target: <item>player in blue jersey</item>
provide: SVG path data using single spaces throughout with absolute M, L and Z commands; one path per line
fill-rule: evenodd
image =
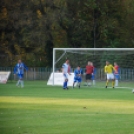
M 68 82 L 68 73 L 70 76 L 69 67 L 69 60 L 67 58 L 66 62 L 62 65 L 62 71 L 64 79 L 63 85 L 63 89 L 68 89 L 68 84 L 67 86 Z
M 79 65 L 74 71 L 74 76 L 73 89 L 76 82 L 78 83 L 78 87 L 80 88 L 80 83 L 81 85 L 83 71 L 82 70 L 80 67 Z
M 24 70 L 26 70 L 27 72 L 28 69 L 26 65 L 20 60 L 18 60 L 18 62 L 14 68 L 14 74 L 17 74 L 19 79 L 18 80 L 17 84 L 15 85 L 17 86 L 21 86 L 23 89 L 24 85 L 23 77 L 24 75 Z

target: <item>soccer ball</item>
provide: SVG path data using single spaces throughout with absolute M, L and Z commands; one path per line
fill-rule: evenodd
M 134 93 L 134 89 L 133 88 L 132 93 Z

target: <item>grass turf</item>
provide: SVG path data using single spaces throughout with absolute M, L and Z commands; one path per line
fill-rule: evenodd
M 20 88 L 16 87 L 14 81 L 8 83 L 5 85 L 0 85 L 0 134 L 134 134 L 134 95 L 131 88 L 117 88 L 113 89 L 111 88 L 106 89 L 101 86 L 106 85 L 101 82 L 99 88 L 93 87 L 85 88 L 85 87 L 66 90 L 62 90 L 62 88 L 57 86 L 47 86 L 46 82 L 40 81 L 31 81 L 25 82 L 25 88 Z M 132 88 L 134 86 L 132 82 L 131 84 Z M 130 82 L 128 85 L 130 86 Z

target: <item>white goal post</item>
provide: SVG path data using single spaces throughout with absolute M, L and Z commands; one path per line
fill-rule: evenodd
M 104 57 L 108 55 L 112 57 L 111 55 L 113 55 L 115 59 L 115 55 L 117 57 L 119 55 L 126 55 L 126 56 L 123 57 L 127 57 L 127 55 L 128 54 L 131 58 L 132 56 L 130 55 L 134 55 L 134 48 L 53 48 L 53 70 L 52 74 L 53 76 L 53 80 L 51 84 L 54 85 L 55 85 L 55 80 L 54 73 L 56 72 L 56 68 L 55 68 L 57 63 L 61 60 L 64 55 L 65 57 L 65 54 L 69 53 L 83 55 L 87 55 L 88 58 L 88 55 L 95 55 L 97 57 L 98 55 L 98 60 L 100 56 L 99 56 L 100 54 L 103 58 L 104 55 Z M 56 57 L 57 56 L 56 53 L 58 51 L 62 51 L 62 53 L 60 55 L 60 57 L 59 55 L 57 60 Z M 123 56 L 119 58 L 117 58 L 118 60 L 119 61 Z M 73 57 L 71 58 L 77 58 L 77 56 Z M 82 57 L 80 56 L 79 56 L 80 58 Z M 106 58 L 103 59 L 106 60 Z M 67 57 L 68 59 L 68 56 Z M 82 59 L 81 60 L 82 62 Z M 134 62 L 134 59 L 133 60 Z M 65 60 L 64 61 L 65 63 Z

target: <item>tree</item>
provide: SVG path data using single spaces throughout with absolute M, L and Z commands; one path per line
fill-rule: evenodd
M 26 61 L 28 66 L 45 66 L 52 67 L 52 51 L 53 47 L 101 47 L 134 47 L 134 27 L 133 22 L 134 10 L 134 4 L 133 0 L 111 0 L 113 1 L 107 0 L 49 0 L 1 0 L 0 3 L 0 59 L 4 62 L 0 62 L 1 66 L 14 65 L 17 59 L 20 58 Z

